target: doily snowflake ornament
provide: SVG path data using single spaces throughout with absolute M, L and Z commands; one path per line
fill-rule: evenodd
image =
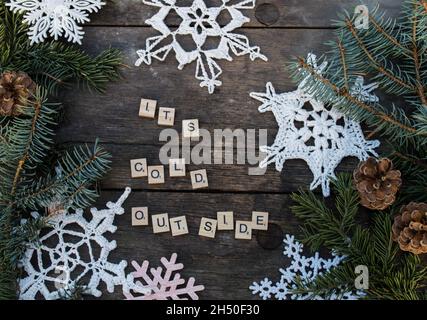
M 215 7 L 207 7 L 203 0 L 193 0 L 191 6 L 178 6 L 176 0 L 142 0 L 145 4 L 159 8 L 159 12 L 145 22 L 161 33 L 160 35 L 148 38 L 145 49 L 137 51 L 139 58 L 136 62 L 137 67 L 143 63 L 150 65 L 153 58 L 164 61 L 170 51 L 174 50 L 180 71 L 185 65 L 197 60 L 195 78 L 201 81 L 200 86 L 208 88 L 209 93 L 213 93 L 215 88 L 223 83 L 218 78 L 223 72 L 215 60 L 224 59 L 232 62 L 230 51 L 239 57 L 248 54 L 252 61 L 258 58 L 267 61 L 266 57 L 260 53 L 260 48 L 256 46 L 251 46 L 247 37 L 232 31 L 251 20 L 244 16 L 240 10 L 254 9 L 256 0 L 242 0 L 234 4 L 229 4 L 230 0 L 222 0 L 222 5 Z M 164 23 L 167 16 L 175 12 L 182 20 L 177 30 L 172 30 Z M 185 50 L 181 43 L 178 36 L 186 36 L 190 35 L 195 44 L 195 50 Z M 225 26 L 221 26 L 217 20 L 224 11 L 228 12 L 231 18 Z M 218 47 L 211 49 L 204 48 L 209 38 L 219 39 Z
M 9 0 L 6 4 L 12 11 L 24 13 L 24 22 L 29 25 L 29 29 L 28 34 L 32 43 L 30 44 L 43 42 L 48 36 L 48 34 L 56 40 L 60 37 L 64 37 L 70 42 L 74 42 L 80 44 L 83 37 L 84 33 L 79 25 L 90 21 L 89 17 L 89 13 L 96 12 L 106 3 L 100 0 Z
M 86 294 L 98 297 L 102 295 L 98 287 L 101 281 L 105 283 L 108 292 L 113 292 L 115 285 L 123 285 L 123 290 L 127 292 L 131 289 L 141 293 L 148 293 L 148 290 L 134 285 L 133 276 L 125 276 L 126 261 L 115 264 L 108 261 L 109 253 L 116 248 L 116 241 L 108 241 L 103 234 L 107 232 L 114 233 L 117 228 L 113 223 L 115 216 L 124 214 L 123 204 L 131 191 L 130 187 L 126 189 L 122 196 L 115 202 L 107 202 L 107 209 L 99 210 L 93 207 L 90 211 L 92 216 L 91 220 L 87 220 L 83 215 L 83 210 L 79 209 L 74 213 L 67 212 L 53 216 L 49 221 L 51 230 L 41 237 L 39 243 L 28 248 L 23 257 L 21 264 L 27 276 L 20 280 L 20 299 L 27 300 L 33 300 L 39 295 L 49 300 L 58 299 L 65 296 L 67 292 L 72 292 L 83 280 Z
M 310 187 L 311 191 L 321 185 L 324 197 L 330 196 L 330 178 L 335 179 L 335 169 L 345 157 L 353 156 L 365 161 L 371 155 L 378 156 L 374 150 L 381 143 L 377 140 L 369 141 L 365 139 L 359 123 L 348 118 L 333 107 L 326 107 L 322 102 L 317 100 L 305 90 L 306 80 L 300 83 L 296 91 L 280 94 L 276 93 L 271 83 L 266 84 L 266 93 L 250 93 L 251 97 L 263 102 L 259 108 L 260 112 L 272 111 L 279 126 L 279 131 L 272 146 L 263 146 L 259 149 L 267 154 L 266 158 L 259 165 L 263 168 L 271 163 L 275 163 L 277 171 L 282 171 L 285 161 L 289 159 L 304 159 L 315 177 Z M 377 88 L 377 84 L 364 85 L 364 78 L 359 76 L 351 89 L 351 93 L 360 100 L 366 102 L 377 102 L 378 98 L 371 92 Z M 326 68 L 327 62 L 318 67 L 315 55 L 309 53 L 307 61 L 319 74 Z
M 177 259 L 177 254 L 173 253 L 170 259 L 165 258 L 161 258 L 161 263 L 165 267 L 151 268 L 149 273 L 149 261 L 144 261 L 141 266 L 135 261 L 131 262 L 135 270 L 131 275 L 132 275 L 134 279 L 140 279 L 144 282 L 137 281 L 134 287 L 148 289 L 151 293 L 135 295 L 131 292 L 123 292 L 127 300 L 186 300 L 189 298 L 193 300 L 198 300 L 198 296 L 196 292 L 204 290 L 204 286 L 200 285 L 194 286 L 195 280 L 192 276 L 184 287 L 185 281 L 177 271 L 181 270 L 185 267 L 180 263 L 176 263 Z
M 331 292 L 329 296 L 325 297 L 314 295 L 309 292 L 305 294 L 296 294 L 292 292 L 296 287 L 296 279 L 309 282 L 315 280 L 317 276 L 339 265 L 345 258 L 334 254 L 332 259 L 322 259 L 317 251 L 313 257 L 306 257 L 301 254 L 303 250 L 303 245 L 297 241 L 293 235 L 286 235 L 284 241 L 284 249 L 283 254 L 287 257 L 291 259 L 290 265 L 286 268 L 279 269 L 281 276 L 280 280 L 273 285 L 273 281 L 266 278 L 258 283 L 254 282 L 249 288 L 254 295 L 259 295 L 264 301 L 273 297 L 279 300 L 322 300 L 326 299 L 331 300 L 356 300 L 366 295 L 361 291 L 352 292 L 339 289 Z

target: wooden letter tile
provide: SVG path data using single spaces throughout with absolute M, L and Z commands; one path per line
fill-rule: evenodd
M 148 220 L 148 208 L 146 207 L 133 207 L 132 210 L 132 226 L 144 226 L 148 225 L 149 221 Z
M 184 138 L 197 138 L 200 136 L 199 127 L 199 120 L 197 119 L 192 119 L 188 120 L 183 120 L 182 123 L 182 134 Z
M 236 221 L 235 239 L 250 240 L 252 239 L 252 222 L 250 221 Z
M 204 216 L 201 220 L 199 231 L 199 235 L 204 237 L 215 238 L 216 229 L 217 225 L 217 221 L 214 219 L 204 218 Z
M 131 177 L 134 178 L 146 177 L 148 173 L 147 172 L 147 161 L 144 157 L 144 159 L 136 159 L 130 160 L 131 170 Z
M 268 230 L 268 223 L 269 213 L 267 212 L 258 212 L 254 211 L 253 213 L 252 211 L 252 229 L 257 230 Z
M 191 178 L 192 188 L 195 189 L 207 188 L 208 186 L 208 180 L 206 168 L 201 170 L 193 171 L 190 172 Z
M 234 223 L 233 212 L 217 212 L 218 230 L 233 230 L 234 228 Z
M 145 98 L 141 99 L 141 100 L 139 112 L 139 116 L 141 117 L 154 119 L 157 105 L 157 101 L 156 100 L 144 99 Z
M 187 234 L 189 233 L 187 224 L 186 217 L 184 216 L 178 216 L 180 217 L 170 218 L 170 225 L 172 232 L 172 236 L 177 236 Z
M 152 215 L 152 219 L 153 233 L 161 233 L 168 232 L 170 231 L 170 227 L 169 222 L 168 215 L 169 214 L 166 213 L 162 214 Z
M 148 166 L 148 183 L 151 184 L 162 184 L 165 182 L 164 171 L 164 166 L 160 165 L 161 166 Z
M 174 125 L 175 115 L 175 109 L 173 108 L 165 108 L 161 107 L 160 109 L 159 107 L 158 125 L 165 126 L 172 126 Z
M 186 175 L 186 168 L 185 159 L 181 158 L 183 159 L 170 159 L 169 162 L 169 173 L 170 177 L 185 177 Z

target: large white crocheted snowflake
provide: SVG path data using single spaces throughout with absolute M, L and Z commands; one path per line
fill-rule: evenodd
M 105 238 L 104 233 L 109 232 L 114 233 L 117 228 L 113 223 L 115 216 L 123 214 L 124 210 L 122 205 L 132 190 L 127 187 L 122 196 L 115 202 L 107 202 L 107 209 L 99 210 L 93 207 L 90 211 L 92 216 L 91 220 L 87 220 L 83 215 L 83 210 L 78 210 L 74 213 L 65 212 L 54 216 L 49 220 L 51 230 L 41 237 L 38 244 L 32 244 L 25 253 L 21 264 L 27 276 L 20 280 L 20 299 L 31 300 L 40 297 L 51 300 L 60 298 L 71 292 L 79 285 L 84 285 L 84 293 L 98 297 L 102 295 L 98 287 L 101 281 L 105 283 L 108 292 L 113 292 L 115 285 L 122 285 L 125 292 L 129 292 L 130 289 L 145 294 L 151 292 L 135 285 L 132 275 L 125 276 L 126 260 L 116 264 L 108 261 L 109 253 L 116 248 L 116 241 L 110 241 Z
M 255 8 L 255 0 L 243 0 L 230 4 L 231 0 L 222 0 L 222 5 L 208 7 L 203 0 L 193 0 L 191 6 L 179 6 L 176 0 L 142 0 L 145 4 L 159 8 L 159 12 L 145 22 L 150 25 L 161 34 L 147 39 L 145 49 L 137 51 L 139 58 L 136 62 L 136 67 L 144 63 L 150 65 L 153 58 L 163 61 L 172 49 L 179 63 L 179 69 L 196 60 L 197 62 L 195 77 L 201 81 L 200 86 L 208 88 L 209 93 L 213 93 L 216 86 L 220 86 L 222 82 L 218 79 L 222 72 L 220 67 L 215 60 L 222 59 L 232 61 L 230 51 L 238 56 L 249 54 L 252 61 L 258 58 L 267 61 L 266 57 L 260 53 L 260 48 L 256 46 L 251 46 L 247 37 L 232 31 L 251 20 L 244 16 L 240 10 Z M 177 29 L 173 30 L 166 25 L 165 20 L 167 16 L 176 13 L 182 20 Z M 185 49 L 179 37 L 190 35 L 195 44 L 195 48 L 191 50 Z M 222 27 L 217 19 L 224 11 L 230 15 L 230 21 Z M 219 44 L 213 48 L 206 48 L 208 39 L 219 40 Z
M 24 22 L 29 25 L 29 29 L 28 33 L 32 44 L 42 42 L 50 35 L 56 40 L 60 37 L 64 37 L 70 42 L 75 42 L 80 44 L 84 34 L 82 27 L 78 25 L 91 21 L 88 17 L 90 13 L 98 11 L 106 3 L 100 0 L 9 0 L 6 4 L 12 11 L 24 13 Z
M 329 182 L 336 177 L 334 171 L 343 158 L 351 156 L 364 160 L 371 154 L 377 156 L 374 150 L 380 144 L 378 140 L 369 141 L 365 139 L 359 123 L 348 118 L 333 107 L 328 107 L 322 102 L 317 100 L 305 90 L 306 80 L 303 80 L 295 91 L 281 94 L 276 93 L 271 83 L 266 84 L 266 93 L 253 93 L 249 95 L 263 103 L 259 108 L 260 112 L 272 111 L 279 126 L 279 131 L 272 146 L 263 146 L 259 149 L 267 154 L 266 158 L 260 163 L 260 167 L 265 167 L 269 164 L 274 162 L 278 171 L 282 171 L 285 161 L 289 159 L 302 159 L 306 161 L 313 174 L 314 178 L 310 186 L 311 191 L 321 185 L 324 197 L 330 196 Z M 364 85 L 364 77 L 358 77 L 350 92 L 361 101 L 378 102 L 378 97 L 371 93 L 377 86 L 376 84 Z M 309 53 L 307 61 L 321 74 L 326 67 L 327 62 L 318 67 L 315 55 Z
M 324 297 L 308 292 L 304 294 L 297 294 L 292 291 L 296 289 L 296 280 L 307 282 L 315 280 L 317 276 L 328 271 L 337 266 L 344 260 L 344 257 L 333 255 L 332 259 L 322 259 L 317 251 L 313 257 L 308 257 L 301 255 L 303 249 L 303 245 L 297 241 L 293 235 L 286 235 L 284 241 L 284 249 L 283 254 L 292 260 L 288 267 L 279 269 L 281 276 L 280 280 L 273 285 L 273 281 L 266 278 L 258 283 L 254 282 L 249 288 L 254 295 L 259 295 L 264 301 L 273 297 L 279 300 L 321 300 L 325 299 L 332 300 L 356 300 L 366 295 L 361 291 L 352 292 L 339 289 L 329 293 L 329 295 Z

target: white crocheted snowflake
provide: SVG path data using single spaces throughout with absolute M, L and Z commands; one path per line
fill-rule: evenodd
M 127 187 L 122 196 L 115 202 L 107 202 L 107 209 L 99 210 L 93 207 L 90 211 L 92 216 L 91 220 L 87 220 L 83 215 L 83 210 L 77 209 L 75 213 L 67 212 L 53 216 L 49 221 L 51 230 L 41 237 L 38 244 L 33 244 L 27 249 L 21 262 L 22 267 L 28 276 L 20 280 L 20 299 L 31 300 L 41 296 L 49 300 L 62 298 L 67 292 L 71 292 L 79 285 L 83 285 L 85 289 L 84 293 L 98 297 L 102 295 L 98 287 L 101 281 L 105 283 L 108 292 L 113 292 L 115 285 L 122 285 L 125 293 L 131 289 L 138 292 L 149 293 L 146 289 L 133 285 L 133 279 L 131 275 L 125 277 L 126 260 L 116 264 L 108 261 L 109 253 L 116 248 L 116 241 L 110 241 L 105 238 L 104 233 L 109 232 L 114 233 L 117 228 L 113 224 L 115 216 L 125 213 L 122 205 L 132 190 Z
M 254 295 L 259 295 L 264 301 L 273 297 L 279 300 L 321 300 L 325 299 L 334 300 L 356 300 L 364 296 L 364 292 L 360 291 L 354 292 L 338 289 L 331 293 L 326 297 L 314 295 L 309 292 L 305 294 L 298 294 L 294 293 L 296 286 L 296 280 L 307 282 L 315 280 L 317 276 L 339 265 L 345 258 L 332 254 L 334 258 L 326 260 L 320 257 L 317 251 L 314 256 L 308 258 L 302 255 L 303 245 L 297 241 L 293 235 L 286 235 L 284 241 L 284 249 L 283 254 L 292 260 L 288 267 L 279 269 L 281 276 L 280 280 L 273 285 L 273 281 L 266 278 L 258 283 L 254 282 L 249 288 Z
M 141 266 L 135 261 L 131 262 L 135 270 L 132 275 L 136 281 L 135 287 L 148 289 L 150 293 L 142 294 L 136 294 L 131 291 L 129 292 L 123 292 L 127 300 L 185 300 L 189 298 L 193 300 L 198 300 L 197 292 L 204 290 L 204 285 L 199 285 L 195 286 L 195 280 L 192 276 L 186 281 L 177 271 L 182 270 L 185 266 L 181 263 L 177 263 L 177 254 L 173 253 L 170 259 L 165 258 L 161 258 L 161 262 L 164 267 L 152 268 L 149 269 L 149 261 L 144 261 Z
M 43 42 L 50 34 L 56 41 L 60 37 L 65 37 L 70 42 L 74 42 L 81 44 L 84 33 L 79 25 L 91 21 L 88 17 L 90 13 L 98 11 L 106 3 L 100 0 L 9 0 L 6 4 L 12 11 L 24 13 L 24 22 L 29 25 L 29 29 L 28 33 L 32 44 Z
M 328 107 L 305 91 L 306 79 L 300 83 L 296 91 L 280 94 L 276 93 L 271 83 L 266 84 L 266 93 L 253 93 L 249 95 L 263 103 L 259 108 L 260 112 L 272 111 L 279 126 L 279 131 L 272 146 L 263 146 L 259 149 L 267 154 L 266 158 L 260 163 L 260 167 L 265 167 L 269 164 L 274 162 L 278 171 L 282 171 L 285 161 L 289 159 L 302 159 L 306 161 L 314 177 L 310 187 L 311 191 L 321 185 L 324 197 L 330 196 L 330 179 L 336 178 L 334 171 L 344 157 L 353 156 L 365 161 L 370 155 L 378 156 L 374 150 L 380 145 L 379 141 L 366 141 L 359 123 L 348 118 L 333 107 Z M 371 93 L 377 86 L 373 84 L 365 86 L 363 78 L 359 77 L 350 92 L 361 101 L 378 102 L 378 97 Z M 315 55 L 309 54 L 307 61 L 320 73 L 326 68 L 327 62 L 318 67 Z
M 200 86 L 208 88 L 209 93 L 213 93 L 215 88 L 223 83 L 218 79 L 222 72 L 220 67 L 215 60 L 222 59 L 232 61 L 230 51 L 238 56 L 249 54 L 252 61 L 258 58 L 267 61 L 266 57 L 260 53 L 260 48 L 256 46 L 251 46 L 246 36 L 231 32 L 251 20 L 242 14 L 240 10 L 251 9 L 255 7 L 255 0 L 243 0 L 230 4 L 231 0 L 223 0 L 220 6 L 207 6 L 203 0 L 194 0 L 190 6 L 179 6 L 176 0 L 142 0 L 145 4 L 159 8 L 159 12 L 145 22 L 150 25 L 161 34 L 147 39 L 145 49 L 137 51 L 139 58 L 136 62 L 136 67 L 144 63 L 150 65 L 153 58 L 163 61 L 172 49 L 175 53 L 176 58 L 179 63 L 179 69 L 196 60 L 197 62 L 195 77 L 201 81 Z M 172 30 L 164 23 L 167 16 L 176 13 L 182 20 L 176 30 Z M 180 40 L 180 36 L 191 36 L 196 48 L 190 50 L 186 50 Z M 225 12 L 230 15 L 230 21 L 222 27 L 217 20 L 220 15 Z M 213 48 L 207 48 L 208 39 L 219 40 L 219 44 Z

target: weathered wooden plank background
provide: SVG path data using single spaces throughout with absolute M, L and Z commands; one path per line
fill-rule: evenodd
M 268 276 L 274 279 L 279 277 L 278 269 L 287 261 L 282 254 L 282 238 L 284 233 L 298 233 L 298 222 L 290 212 L 291 201 L 289 195 L 300 187 L 307 187 L 313 177 L 303 161 L 289 161 L 282 173 L 277 173 L 272 165 L 264 176 L 247 176 L 248 165 L 190 165 L 188 169 L 208 168 L 210 188 L 197 192 L 192 191 L 189 177 L 172 179 L 167 176 L 165 185 L 151 186 L 144 180 L 132 180 L 130 176 L 129 159 L 146 157 L 151 165 L 159 163 L 158 152 L 162 144 L 158 139 L 161 128 L 155 122 L 137 117 L 140 97 L 156 99 L 159 105 L 176 108 L 176 129 L 181 131 L 181 119 L 198 118 L 203 129 L 268 129 L 269 143 L 273 141 L 277 131 L 277 125 L 271 113 L 260 114 L 257 110 L 259 103 L 248 96 L 251 91 L 264 91 L 266 82 L 271 81 L 278 92 L 294 89 L 284 65 L 294 56 L 314 52 L 323 53 L 323 43 L 332 37 L 332 20 L 344 9 L 352 10 L 359 1 L 320 0 L 280 0 L 258 1 L 256 8 L 245 12 L 252 20 L 240 32 L 248 36 L 252 45 L 258 45 L 270 61 L 251 61 L 247 56 L 235 58 L 233 62 L 219 61 L 224 72 L 222 76 L 223 85 L 210 96 L 194 77 L 195 65 L 189 65 L 179 72 L 173 53 L 163 63 L 155 61 L 151 66 L 133 67 L 136 58 L 136 50 L 144 47 L 146 38 L 157 33 L 143 22 L 156 12 L 154 8 L 143 4 L 140 0 L 111 0 L 100 13 L 93 15 L 91 24 L 85 27 L 86 34 L 83 45 L 90 53 L 96 53 L 107 47 L 114 47 L 123 50 L 126 64 L 131 67 L 123 69 L 123 79 L 109 85 L 106 95 L 101 96 L 82 91 L 68 92 L 63 99 L 67 107 L 65 120 L 59 132 L 58 143 L 64 145 L 83 142 L 92 143 L 97 136 L 113 156 L 112 170 L 101 183 L 102 195 L 98 202 L 100 208 L 106 201 L 116 199 L 127 185 L 134 190 L 126 204 L 126 214 L 117 218 L 118 231 L 111 238 L 117 239 L 118 247 L 111 256 L 113 260 L 149 260 L 156 266 L 161 257 L 177 252 L 185 267 L 184 276 L 193 276 L 207 288 L 199 295 L 203 299 L 254 299 L 247 287 L 254 281 Z M 269 232 L 255 234 L 252 241 L 236 241 L 232 232 L 218 232 L 216 239 L 206 239 L 196 236 L 201 216 L 216 217 L 216 211 L 233 210 L 238 218 L 249 219 L 252 210 L 270 211 L 271 223 Z M 148 206 L 150 213 L 168 212 L 171 217 L 186 214 L 191 235 L 173 238 L 169 234 L 153 235 L 150 227 L 131 227 L 131 206 Z M 399 13 L 400 0 L 380 0 L 380 4 L 394 17 Z M 346 160 L 338 169 L 352 170 L 355 160 Z M 104 298 L 122 299 L 122 294 L 117 287 L 115 294 L 105 294 Z M 167 21 L 171 26 L 177 23 L 175 18 Z M 365 0 L 366 4 L 372 6 L 377 2 Z

